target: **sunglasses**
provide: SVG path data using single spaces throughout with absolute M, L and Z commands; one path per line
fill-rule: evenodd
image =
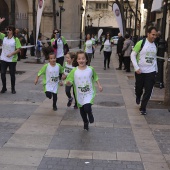
M 8 28 L 7 27 L 7 31 L 12 31 L 12 29 Z

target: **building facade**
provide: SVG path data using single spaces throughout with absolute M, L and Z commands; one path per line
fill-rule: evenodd
M 115 17 L 112 10 L 113 3 L 116 1 L 112 0 L 87 0 L 86 11 L 86 15 L 85 19 L 86 23 L 86 32 L 97 33 L 97 31 L 101 28 L 107 32 L 107 31 L 111 32 L 112 35 L 117 35 L 117 34 L 119 31 L 118 25 Z M 126 31 L 132 34 L 133 35 L 134 34 L 135 24 L 135 16 L 136 0 L 129 0 L 129 3 L 131 7 L 131 10 L 129 7 L 125 0 L 124 1 L 124 15 L 126 27 Z M 147 14 L 147 10 L 145 9 L 144 8 L 143 0 L 138 0 L 138 12 L 139 10 L 137 17 L 138 17 L 137 34 L 138 35 L 144 35 L 145 33 L 143 28 L 145 27 Z M 120 2 L 120 6 L 122 5 Z M 131 11 L 132 8 L 133 12 Z M 90 19 L 89 17 L 90 15 Z
M 6 19 L 5 23 L 3 23 L 1 29 L 8 25 L 10 23 L 15 23 L 16 28 L 28 28 L 29 32 L 34 29 L 33 28 L 33 10 L 34 6 L 33 4 L 34 0 L 0 0 L 0 12 L 0 17 L 5 17 Z M 63 8 L 66 9 L 62 12 L 61 27 L 62 35 L 66 37 L 67 40 L 78 40 L 80 37 L 81 18 L 81 14 L 80 9 L 82 5 L 85 9 L 86 1 L 87 0 L 70 0 L 68 1 L 64 1 L 64 3 Z M 55 28 L 54 23 L 54 14 L 56 14 L 56 24 L 57 28 L 59 28 L 60 22 L 60 16 L 57 14 L 60 14 L 60 10 L 58 0 L 49 0 L 45 0 L 44 8 L 41 22 L 41 26 L 40 30 L 42 34 L 45 38 L 50 38 L 53 30 Z M 70 47 L 74 47 L 78 45 L 79 41 L 76 42 L 70 41 L 69 44 Z M 35 7 L 37 11 L 38 1 L 39 0 L 35 0 Z M 55 1 L 55 10 L 57 11 L 54 11 L 53 4 Z M 85 25 L 82 25 L 82 30 L 84 30 L 83 27 Z M 13 18 L 16 21 L 12 21 Z

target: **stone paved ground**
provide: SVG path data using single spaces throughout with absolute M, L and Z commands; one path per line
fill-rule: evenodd
M 92 61 L 92 65 L 97 72 L 104 89 L 102 93 L 97 92 L 96 98 L 93 107 L 93 112 L 95 119 L 95 123 L 90 125 L 89 133 L 83 130 L 83 124 L 78 110 L 74 110 L 73 107 L 69 108 L 66 107 L 67 99 L 64 91 L 64 87 L 60 87 L 58 97 L 58 111 L 53 112 L 51 100 L 46 99 L 42 89 L 42 78 L 36 87 L 33 83 L 37 72 L 43 64 L 35 64 L 25 63 L 25 61 L 34 61 L 34 57 L 23 60 L 17 64 L 17 71 L 26 71 L 21 75 L 17 75 L 16 95 L 10 94 L 10 89 L 9 74 L 7 77 L 8 91 L 4 94 L 0 94 L 0 170 L 169 170 L 170 156 L 170 135 L 169 112 L 165 109 L 149 108 L 147 116 L 141 116 L 135 103 L 134 86 L 134 78 L 133 74 L 115 70 L 118 65 L 118 61 L 114 47 L 111 64 L 111 68 L 103 71 L 103 55 L 99 55 L 99 47 L 97 50 L 95 57 Z M 159 93 L 159 100 L 163 98 L 163 92 L 157 89 L 153 95 L 152 100 L 156 100 Z

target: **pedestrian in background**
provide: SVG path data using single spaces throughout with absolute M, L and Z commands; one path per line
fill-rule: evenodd
M 124 59 L 123 57 L 123 59 L 126 70 L 126 72 L 130 72 L 130 57 L 132 50 L 132 46 L 133 48 L 134 44 L 132 40 L 130 40 L 130 36 L 131 35 L 127 34 L 125 35 L 125 39 L 122 51 Z
M 86 40 L 84 44 L 84 51 L 88 57 L 88 65 L 90 66 L 91 61 L 93 54 L 93 50 L 95 50 L 95 41 L 91 40 L 91 38 L 90 34 L 87 34 L 86 36 Z
M 53 98 L 53 110 L 56 111 L 57 109 L 57 96 L 58 90 L 59 76 L 60 72 L 62 75 L 63 71 L 63 67 L 60 64 L 56 63 L 56 57 L 54 53 L 50 53 L 48 56 L 49 63 L 45 64 L 40 70 L 34 82 L 35 84 L 35 86 L 38 82 L 40 76 L 43 75 L 43 85 L 44 91 L 46 95 L 46 97 L 50 99 Z
M 95 89 L 94 82 L 96 82 L 98 86 L 100 92 L 102 91 L 102 87 L 98 79 L 98 77 L 93 67 L 89 66 L 88 65 L 88 57 L 85 52 L 80 51 L 79 53 L 78 51 L 76 58 L 74 59 L 73 66 L 75 66 L 75 67 L 70 73 L 67 77 L 66 81 L 66 85 L 70 86 L 73 85 L 76 95 L 77 104 L 80 109 L 80 113 L 84 123 L 84 129 L 87 130 L 89 129 L 89 122 L 92 123 L 94 122 L 94 118 L 92 112 L 92 105 L 94 101 L 95 93 L 96 95 Z
M 18 56 L 17 54 L 20 52 L 21 44 L 18 38 L 16 37 L 15 32 L 16 31 L 15 27 L 11 25 L 7 27 L 7 36 L 4 35 L 6 34 L 0 33 L 0 39 L 2 39 L 2 45 L 1 62 L 1 78 L 3 87 L 2 88 L 1 93 L 5 93 L 7 91 L 6 82 L 6 73 L 8 66 L 9 68 L 9 69 L 11 80 L 11 93 L 14 94 L 16 93 L 15 86 L 15 77 L 16 67 Z M 0 24 L 6 19 L 4 18 L 0 18 Z
M 107 62 L 107 67 L 109 70 L 110 66 L 110 59 L 112 51 L 113 41 L 112 43 L 111 37 L 109 33 L 107 33 L 105 37 L 106 37 L 105 40 L 104 40 L 102 45 L 100 49 L 100 54 L 103 48 L 104 50 L 104 70 L 106 70 L 106 64 Z
M 42 44 L 41 39 L 42 41 L 42 35 L 40 34 L 39 33 L 38 37 L 36 49 L 36 56 L 39 60 L 41 58 Z
M 123 59 L 123 55 L 122 51 L 124 42 L 124 38 L 123 38 L 121 33 L 118 33 L 118 37 L 119 37 L 117 45 L 117 52 L 119 59 L 119 67 L 115 69 L 118 70 L 122 70 Z
M 155 82 L 155 78 L 157 70 L 157 62 L 156 58 L 157 50 L 156 46 L 154 42 L 156 38 L 157 34 L 157 30 L 155 27 L 151 27 L 148 29 L 147 38 L 139 41 L 135 46 L 131 54 L 131 59 L 134 67 L 135 73 L 135 77 L 136 81 L 135 86 L 136 100 L 136 104 L 138 104 L 139 106 L 140 102 L 141 102 L 141 105 L 139 110 L 141 115 L 146 115 L 146 107 L 149 100 L 150 99 L 153 88 Z M 142 98 L 142 102 L 141 100 L 141 96 Z M 144 94 L 143 92 L 144 90 Z
M 34 36 L 33 31 L 31 31 L 30 38 L 30 43 L 31 45 L 35 45 L 34 42 Z M 31 55 L 31 56 L 35 56 L 35 47 L 31 47 L 31 53 L 30 51 Z

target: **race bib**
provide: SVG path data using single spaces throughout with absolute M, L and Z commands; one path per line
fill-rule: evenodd
M 154 63 L 154 58 L 152 57 L 145 57 L 145 64 L 148 65 L 153 65 Z
M 84 86 L 86 87 L 78 87 L 79 91 L 79 93 L 88 94 L 91 92 L 89 85 Z
M 50 82 L 54 83 L 59 81 L 57 80 L 60 78 L 56 77 L 51 77 Z

